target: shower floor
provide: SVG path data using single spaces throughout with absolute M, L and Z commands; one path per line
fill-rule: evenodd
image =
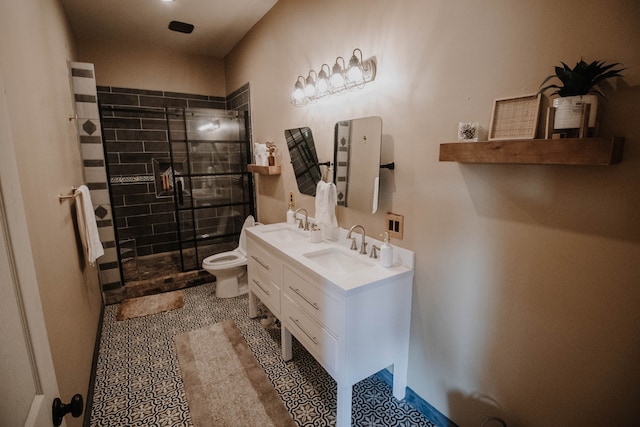
M 122 261 L 122 268 L 124 279 L 124 286 L 118 289 L 105 292 L 105 304 L 116 304 L 126 299 L 150 295 L 182 289 L 216 281 L 215 277 L 204 270 L 181 271 L 180 255 L 179 251 L 144 256 L 127 258 Z M 195 255 L 194 251 L 185 251 L 185 265 L 193 265 Z M 221 251 L 232 250 L 226 248 L 219 245 L 217 249 Z

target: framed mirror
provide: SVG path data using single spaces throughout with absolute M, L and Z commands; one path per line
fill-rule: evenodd
M 309 127 L 285 129 L 285 136 L 299 192 L 306 195 L 315 196 L 317 183 L 322 179 L 322 177 L 312 133 Z
M 365 212 L 376 213 L 378 205 L 380 158 L 382 135 L 382 118 L 375 116 L 342 121 L 335 124 L 334 153 L 334 181 L 337 191 L 338 205 Z

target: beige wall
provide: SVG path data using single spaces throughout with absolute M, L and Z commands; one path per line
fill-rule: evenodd
M 164 50 L 144 49 L 137 49 L 108 42 L 78 39 L 78 51 L 79 61 L 93 63 L 95 67 L 97 85 L 153 90 L 217 96 L 226 96 L 224 65 L 222 60 L 204 56 L 187 54 L 181 54 Z
M 10 120 L 11 130 L 13 134 L 30 239 L 51 349 L 62 400 L 67 403 L 73 394 L 80 393 L 86 398 L 99 316 L 102 303 L 96 269 L 84 265 L 75 231 L 71 202 L 59 203 L 58 194 L 68 192 L 83 181 L 76 124 L 68 119 L 74 112 L 67 61 L 74 59 L 74 45 L 63 10 L 58 1 L 40 0 L 25 0 L 18 2 L 0 2 L 0 56 Z M 81 419 L 68 420 L 68 425 L 81 425 Z
M 283 152 L 283 176 L 258 178 L 259 220 L 266 223 L 285 220 L 287 191 L 297 194 L 297 205 L 313 209 L 313 199 L 298 194 L 286 150 L 283 129 L 308 125 L 312 128 L 321 160 L 331 156 L 333 124 L 340 119 L 377 115 L 383 118 L 384 161 L 395 160 L 396 171 L 381 171 L 383 189 L 380 213 L 372 216 L 347 210 L 337 211 L 342 227 L 361 222 L 371 236 L 382 232 L 386 210 L 405 215 L 405 240 L 394 242 L 417 252 L 412 319 L 409 386 L 460 426 L 478 426 L 486 415 L 501 414 L 511 426 L 632 425 L 632 409 L 640 392 L 638 326 L 640 322 L 640 192 L 640 121 L 640 4 L 635 0 L 510 1 L 401 1 L 365 0 L 309 2 L 281 0 L 225 60 L 228 88 L 251 82 L 254 141 L 275 141 Z M 610 167 L 467 165 L 438 162 L 438 144 L 455 140 L 458 121 L 478 121 L 487 128 L 494 98 L 531 94 L 561 60 L 573 65 L 581 58 L 624 62 L 626 79 L 603 87 L 610 100 L 605 104 L 601 134 L 626 136 L 624 163 Z M 378 59 L 378 77 L 364 90 L 299 108 L 288 104 L 295 77 L 340 55 L 348 57 L 356 46 Z
M 342 209 L 337 213 L 342 226 L 362 223 L 371 235 L 380 234 L 387 209 L 406 216 L 405 240 L 395 243 L 416 251 L 416 262 L 409 385 L 428 402 L 462 426 L 476 426 L 488 414 L 501 414 L 512 426 L 631 425 L 631 410 L 640 391 L 638 334 L 640 291 L 640 233 L 639 160 L 640 11 L 637 1 L 453 1 L 365 0 L 310 2 L 281 0 L 226 59 L 224 71 L 216 61 L 194 57 L 173 69 L 177 56 L 159 52 L 117 52 L 115 47 L 93 42 L 79 41 L 79 55 L 74 59 L 73 41 L 58 3 L 44 0 L 2 1 L 0 54 L 40 290 L 63 401 L 76 392 L 86 393 L 100 298 L 95 270 L 82 265 L 68 203 L 59 203 L 56 195 L 83 181 L 74 124 L 66 119 L 73 110 L 67 75 L 66 59 L 95 62 L 98 84 L 224 96 L 247 81 L 251 82 L 254 141 L 275 141 L 283 151 L 284 172 L 281 177 L 258 178 L 259 219 L 264 222 L 284 221 L 288 191 L 295 192 L 298 206 L 313 209 L 313 199 L 298 194 L 286 152 L 283 129 L 310 125 L 322 159 L 331 157 L 333 124 L 340 119 L 377 115 L 383 117 L 384 161 L 396 161 L 395 172 L 383 171 L 381 211 L 373 216 Z M 625 62 L 625 81 L 604 89 L 608 96 L 601 134 L 627 137 L 624 162 L 613 167 L 472 166 L 438 162 L 438 143 L 454 140 L 458 121 L 478 120 L 487 127 L 494 98 L 532 93 L 560 60 L 573 63 L 580 58 Z M 363 90 L 296 110 L 288 101 L 296 76 L 357 48 L 378 58 L 377 80 Z M 114 59 L 140 71 L 119 72 Z M 491 409 L 491 399 L 502 409 Z

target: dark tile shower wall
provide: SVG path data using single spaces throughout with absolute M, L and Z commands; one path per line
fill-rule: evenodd
M 173 199 L 169 197 L 157 197 L 154 179 L 153 159 L 166 159 L 170 157 L 167 123 L 164 112 L 164 107 L 225 109 L 226 103 L 224 98 L 156 91 L 141 90 L 98 86 L 98 95 L 102 116 L 103 130 L 118 239 L 121 244 L 121 250 L 127 248 L 127 242 L 135 238 L 135 255 L 142 256 L 170 251 L 179 250 Z M 127 107 L 143 107 L 146 112 L 126 111 Z
M 179 249 L 174 202 L 172 196 L 157 194 L 154 162 L 169 161 L 169 134 L 164 108 L 201 108 L 244 111 L 249 111 L 249 86 L 245 85 L 226 98 L 158 91 L 141 90 L 98 86 L 98 97 L 101 109 L 114 215 L 122 258 L 127 256 L 127 250 L 138 256 L 174 251 Z M 171 120 L 171 130 L 180 133 L 184 128 L 181 120 Z
M 226 97 L 227 109 L 240 112 L 250 112 L 250 89 L 248 83 L 243 86 L 230 94 Z M 250 119 L 247 124 L 247 128 L 250 138 L 251 136 Z M 252 142 L 251 140 L 248 142 Z

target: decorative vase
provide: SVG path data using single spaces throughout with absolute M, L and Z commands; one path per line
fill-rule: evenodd
M 555 98 L 552 106 L 556 108 L 555 114 L 554 129 L 575 129 L 580 128 L 581 122 L 582 108 L 585 103 L 591 104 L 588 125 L 589 128 L 595 128 L 597 123 L 598 98 L 597 95 L 583 95 L 579 96 L 574 96 Z

